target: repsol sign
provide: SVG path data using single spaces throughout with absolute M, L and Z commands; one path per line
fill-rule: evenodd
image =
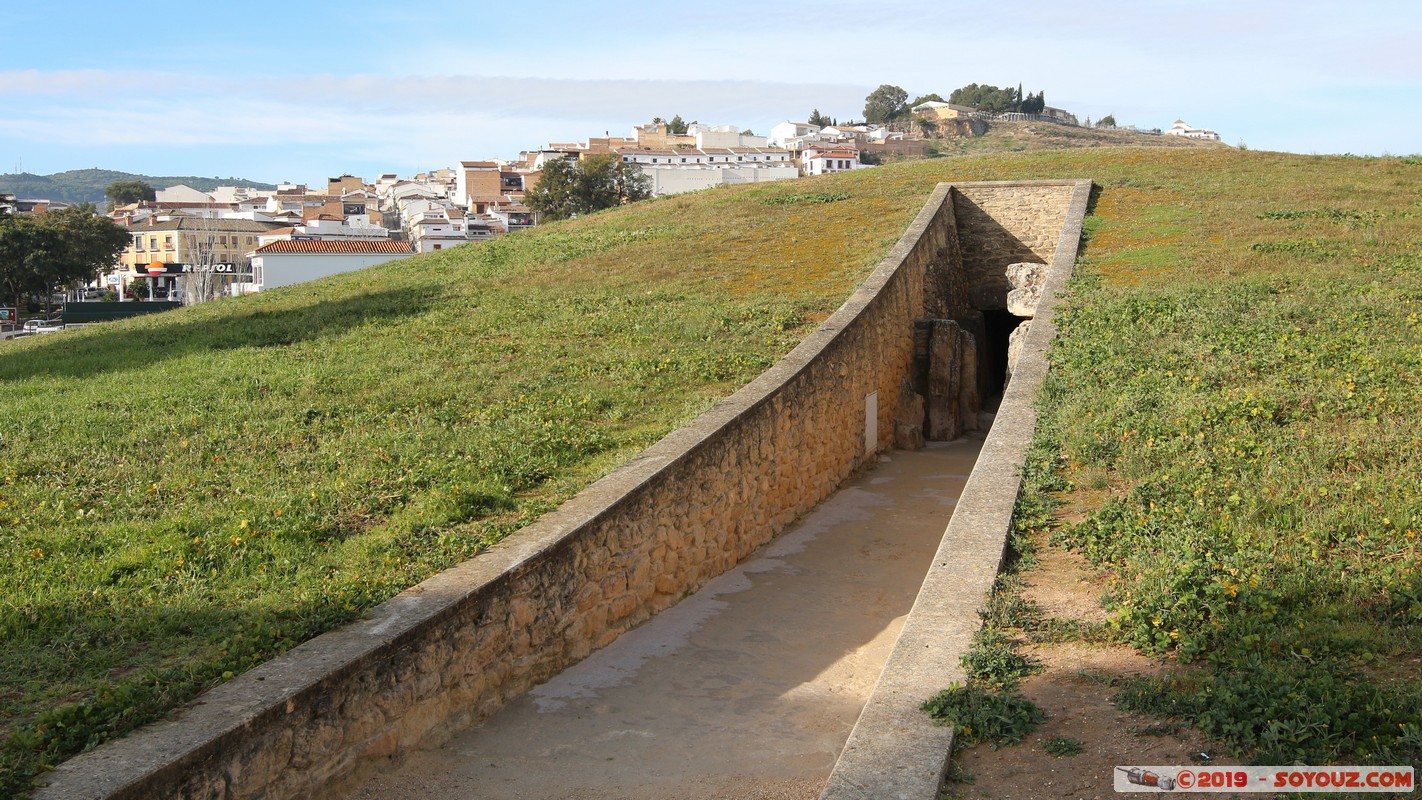
M 167 263 L 163 264 L 141 265 L 135 268 L 135 272 L 140 275 L 154 275 L 154 266 L 161 266 L 164 270 L 156 274 L 161 276 L 200 273 L 215 273 L 229 275 L 235 275 L 247 272 L 242 265 L 231 263 L 197 264 L 175 263 Z
M 215 263 L 206 265 L 202 264 L 194 265 L 184 264 L 180 265 L 183 273 L 208 272 L 224 274 L 236 274 L 241 271 L 238 265 L 231 263 Z

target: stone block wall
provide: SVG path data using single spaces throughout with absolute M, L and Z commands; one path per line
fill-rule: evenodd
M 1011 287 L 1004 276 L 1007 265 L 1017 262 L 1049 263 L 1055 250 L 1072 194 L 1071 182 L 985 182 L 973 184 L 959 184 L 955 189 L 953 201 L 962 247 L 962 260 L 974 307 L 981 311 L 1006 309 L 1006 296 Z

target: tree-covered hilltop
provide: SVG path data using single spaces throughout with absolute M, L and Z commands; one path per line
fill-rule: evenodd
M 160 189 L 179 184 L 183 184 L 202 191 L 208 191 L 220 185 L 239 185 L 265 189 L 275 189 L 275 185 L 236 177 L 150 176 L 117 171 L 92 168 L 61 172 L 48 175 L 37 175 L 28 173 L 0 174 L 0 193 L 11 193 L 21 199 L 44 199 L 73 203 L 104 203 L 106 187 L 118 182 L 139 181 Z

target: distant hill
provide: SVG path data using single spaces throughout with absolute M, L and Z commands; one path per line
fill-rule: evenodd
M 0 192 L 12 193 L 21 199 L 44 199 L 74 203 L 101 203 L 105 201 L 105 191 L 112 183 L 124 181 L 143 181 L 158 190 L 181 183 L 205 192 L 221 185 L 238 185 L 264 189 L 275 189 L 275 185 L 238 178 L 229 178 L 186 176 L 151 176 L 93 168 L 62 172 L 49 175 L 37 175 L 28 173 L 0 174 Z

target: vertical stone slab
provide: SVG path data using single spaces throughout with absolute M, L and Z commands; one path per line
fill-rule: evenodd
M 992 377 L 982 365 L 989 363 L 985 350 L 987 342 L 987 327 L 984 313 L 974 308 L 955 315 L 951 318 L 965 331 L 973 337 L 973 352 L 974 392 L 976 399 L 972 406 L 972 411 L 964 410 L 964 416 L 971 414 L 975 417 L 982 409 L 982 398 L 991 394 L 991 384 Z
M 901 383 L 897 399 L 895 418 L 894 447 L 907 450 L 920 450 L 926 445 L 923 430 L 925 419 L 925 399 L 915 391 L 912 383 L 908 378 L 904 378 Z
M 959 401 L 960 415 L 964 432 L 980 430 L 979 415 L 982 409 L 978 380 L 978 358 L 977 339 L 966 330 L 960 330 Z
M 929 339 L 929 367 L 927 401 L 927 418 L 926 439 L 933 441 L 946 441 L 954 439 L 963 433 L 959 394 L 961 387 L 959 366 L 962 359 L 962 329 L 952 320 L 934 320 Z
M 914 346 L 913 355 L 914 359 L 910 375 L 913 390 L 920 394 L 927 394 L 929 350 L 929 342 L 933 323 L 933 319 L 919 319 L 914 322 L 913 342 Z

